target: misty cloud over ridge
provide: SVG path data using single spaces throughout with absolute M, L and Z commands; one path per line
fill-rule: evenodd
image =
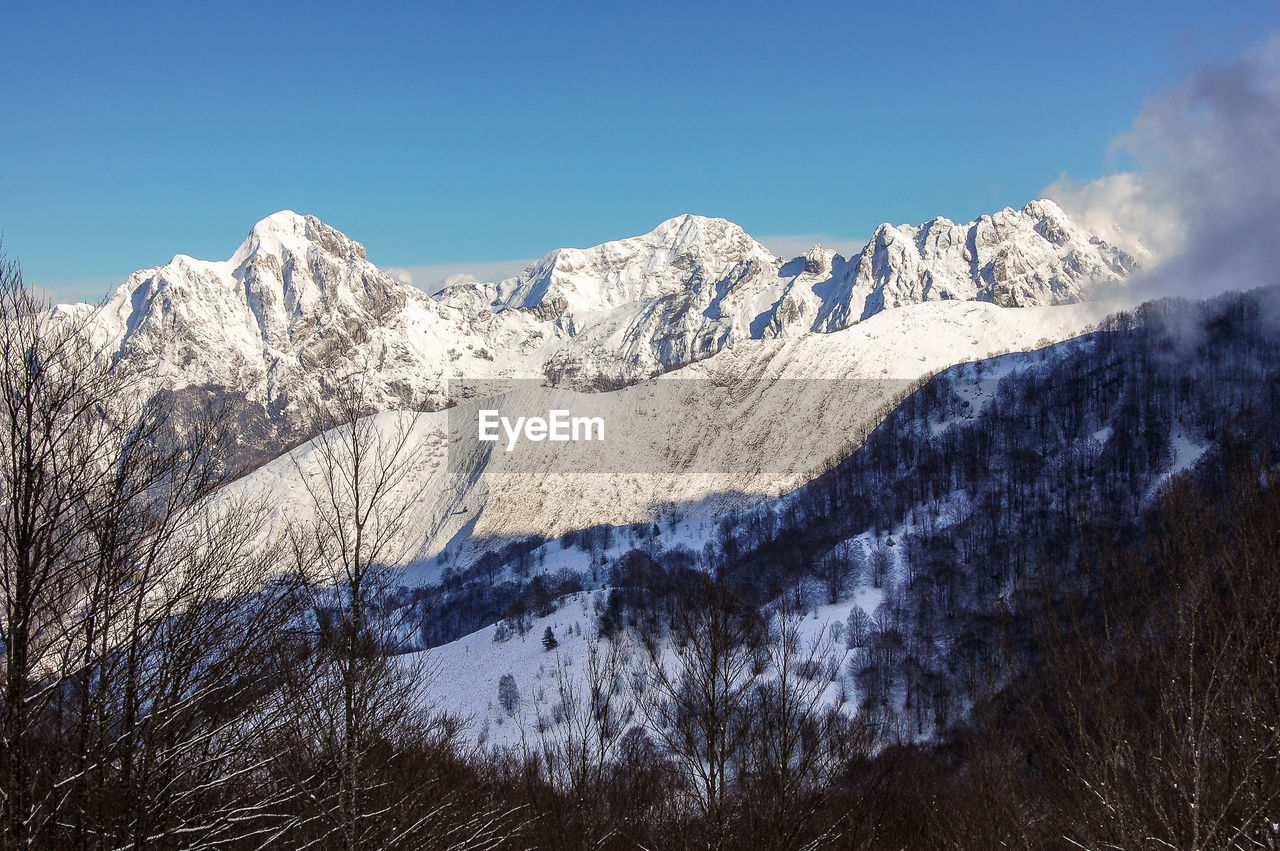
M 1203 69 L 1180 85 L 1153 98 L 1137 116 L 1131 129 L 1114 142 L 1136 162 L 1138 169 L 1078 185 L 1065 175 L 1042 191 L 1058 202 L 1073 219 L 1132 252 L 1135 241 L 1155 254 L 1146 264 L 1153 269 L 1132 284 L 1133 294 L 1143 298 L 1159 295 L 1207 296 L 1228 289 L 1246 289 L 1280 281 L 1280 117 L 1280 35 L 1274 35 L 1235 62 Z M 1108 230 L 1118 224 L 1124 231 Z

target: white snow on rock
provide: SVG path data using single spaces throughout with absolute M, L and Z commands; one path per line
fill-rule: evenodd
M 496 366 L 489 336 L 459 313 L 383 273 L 366 259 L 364 247 L 315 218 L 284 211 L 260 221 L 227 261 L 201 261 L 180 254 L 164 266 L 134 273 L 103 306 L 95 320 L 96 332 L 124 364 L 148 378 L 140 390 L 199 388 L 239 395 L 262 406 L 284 439 L 305 429 L 309 414 L 352 374 L 367 371 L 376 402 L 384 408 L 430 408 L 443 406 L 448 375 L 487 371 L 501 375 L 503 367 L 536 375 L 536 356 L 525 365 L 517 346 L 503 352 L 503 363 Z
M 1017 210 L 1009 208 L 961 225 L 941 217 L 918 227 L 881 225 L 858 257 L 853 259 L 833 287 L 835 292 L 822 306 L 814 330 L 833 330 L 892 307 L 932 300 L 979 300 L 1006 307 L 1065 304 L 1082 300 L 1100 283 L 1124 282 L 1137 267 L 1135 258 L 1075 225 L 1052 200 L 1036 200 Z
M 848 328 L 887 309 L 950 300 L 1028 307 L 1076 302 L 1099 283 L 1123 280 L 1135 265 L 1130 256 L 1075 226 L 1052 201 L 1038 201 L 958 226 L 942 218 L 918 227 L 882 225 L 860 255 L 848 260 L 817 245 L 805 255 L 784 263 L 729 220 L 690 215 L 669 219 L 647 234 L 583 249 L 560 248 L 514 278 L 496 283 L 465 282 L 432 298 L 370 264 L 362 246 L 314 217 L 283 211 L 261 220 L 226 261 L 204 261 L 178 254 L 168 265 L 133 273 L 96 315 L 95 330 L 105 346 L 145 379 L 140 391 L 157 389 L 238 396 L 259 407 L 263 446 L 285 444 L 307 434 L 311 413 L 357 372 L 368 372 L 375 407 L 434 410 L 446 405 L 448 380 L 455 378 L 536 377 L 587 389 L 615 388 L 651 377 L 753 341 L 792 340 Z

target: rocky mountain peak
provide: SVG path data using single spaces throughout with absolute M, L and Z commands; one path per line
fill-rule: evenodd
M 715 251 L 730 253 L 737 251 L 749 251 L 756 244 L 740 226 L 723 218 L 714 218 L 691 214 L 685 214 L 664 221 L 642 239 L 646 239 L 656 247 L 662 247 L 675 254 L 685 254 L 700 255 Z
M 363 261 L 367 259 L 364 246 L 314 216 L 298 214 L 290 210 L 282 210 L 257 222 L 228 262 L 236 269 L 248 261 L 267 256 L 275 257 L 282 265 L 291 257 L 304 262 L 312 250 L 339 261 Z
M 648 233 L 582 249 L 563 248 L 550 253 L 516 277 L 489 287 L 477 286 L 490 297 L 493 310 L 520 308 L 536 312 L 541 318 L 576 317 L 650 299 L 671 296 L 721 282 L 749 266 L 774 268 L 781 262 L 735 224 L 724 219 L 688 214 L 666 220 Z
M 1017 210 L 1010 207 L 959 225 L 941 216 L 920 226 L 881 224 L 859 256 L 853 259 L 844 278 L 831 288 L 834 295 L 821 309 L 815 330 L 831 331 L 870 316 L 882 310 L 923 301 L 953 299 L 987 301 L 1005 307 L 1064 304 L 1081 300 L 1097 284 L 1125 280 L 1138 265 L 1133 257 L 1074 224 L 1055 202 L 1040 198 Z

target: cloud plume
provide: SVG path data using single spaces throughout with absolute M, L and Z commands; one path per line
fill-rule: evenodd
M 1274 36 L 1233 63 L 1204 69 L 1180 85 L 1150 100 L 1115 146 L 1130 154 L 1138 169 L 1078 185 L 1065 176 L 1044 189 L 1044 194 L 1058 201 L 1070 215 L 1123 247 L 1138 241 L 1155 255 L 1147 264 L 1154 268 L 1135 284 L 1140 296 L 1172 294 L 1196 297 L 1280 282 L 1280 107 L 1280 36 Z

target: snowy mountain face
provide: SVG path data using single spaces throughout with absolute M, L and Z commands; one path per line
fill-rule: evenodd
M 688 215 L 669 220 L 649 234 L 581 250 L 565 248 L 548 255 L 517 277 L 497 284 L 463 284 L 442 293 L 441 300 L 477 316 L 524 314 L 551 323 L 546 336 L 562 341 L 543 369 L 553 379 L 615 387 L 708 356 L 743 339 L 765 339 L 839 330 L 888 308 L 936 300 L 986 301 L 1004 307 L 1046 306 L 1080 301 L 1095 285 L 1124 281 L 1138 264 L 1128 254 L 1079 228 L 1051 201 L 1034 201 L 1020 210 L 1008 209 L 960 226 L 942 218 L 918 227 L 881 225 L 860 255 L 848 260 L 817 245 L 804 256 L 784 263 L 731 222 Z
M 178 255 L 166 266 L 133 273 L 96 316 L 96 331 L 123 364 L 147 377 L 144 390 L 161 389 L 197 394 L 204 392 L 242 396 L 262 413 L 263 440 L 286 439 L 306 429 L 306 418 L 354 373 L 366 374 L 371 403 L 381 408 L 437 408 L 443 406 L 447 373 L 491 370 L 494 358 L 487 339 L 459 314 L 383 273 L 366 259 L 364 247 L 315 218 L 282 211 L 258 223 L 228 261 L 211 262 Z M 519 363 L 518 352 L 505 353 L 507 364 Z
M 939 220 L 918 228 L 882 226 L 860 255 L 849 260 L 820 247 L 786 262 L 730 222 L 688 215 L 667 221 L 649 234 L 589 248 L 557 250 L 506 282 L 458 285 L 433 298 L 390 277 L 368 261 L 363 247 L 317 219 L 283 211 L 260 221 L 227 261 L 203 261 L 180 255 L 162 267 L 134 273 L 93 317 L 94 331 L 120 365 L 140 376 L 140 391 L 162 390 L 182 401 L 229 395 L 248 402 L 243 442 L 263 455 L 312 435 L 318 412 L 359 375 L 376 418 L 361 421 L 408 450 L 405 474 L 389 497 L 405 507 L 393 544 L 409 585 L 475 569 L 489 552 L 531 536 L 552 537 L 605 524 L 674 524 L 691 550 L 710 541 L 718 517 L 775 502 L 848 457 L 912 381 L 952 365 L 1006 351 L 1024 351 L 1079 335 L 1102 315 L 1094 303 L 1076 304 L 1101 282 L 1124 280 L 1134 265 L 1128 255 L 1078 229 L 1047 201 L 961 225 Z M 629 436 L 636 443 L 657 429 L 699 473 L 627 469 L 578 475 L 453 439 L 448 382 L 487 378 L 548 379 L 579 395 L 678 398 L 653 386 L 688 381 L 693 390 L 716 382 L 728 389 L 723 406 L 670 405 Z M 327 473 L 314 440 L 254 470 L 221 490 L 218 498 L 266 505 L 280 521 L 311 519 L 313 483 Z M 741 394 L 743 379 L 866 382 L 864 398 L 798 415 L 790 399 Z
M 162 389 L 186 398 L 229 394 L 250 402 L 246 441 L 266 448 L 307 435 L 312 415 L 354 374 L 364 374 L 374 408 L 434 410 L 446 405 L 450 378 L 535 377 L 586 389 L 617 388 L 707 358 L 748 340 L 790 339 L 840 330 L 890 308 L 930 301 L 985 301 L 1002 307 L 1055 305 L 1079 300 L 1100 282 L 1122 281 L 1136 265 L 1129 255 L 1078 228 L 1050 201 L 1039 201 L 961 225 L 940 218 L 920 227 L 882 225 L 860 255 L 849 260 L 819 247 L 792 261 L 779 259 L 730 221 L 687 215 L 665 221 L 650 233 L 589 248 L 555 250 L 516 277 L 502 282 L 458 284 L 433 298 L 390 277 L 368 261 L 363 247 L 317 219 L 285 211 L 262 220 L 227 261 L 211 262 L 178 255 L 166 266 L 134 273 L 95 318 L 97 334 L 123 365 L 144 377 L 144 391 Z
M 986 301 L 1004 307 L 1065 304 L 1081 300 L 1098 284 L 1124 281 L 1138 265 L 1130 255 L 1074 225 L 1053 201 L 1033 201 L 1020 210 L 1007 209 L 961 225 L 941 217 L 918 227 L 881 225 L 858 257 L 852 259 L 832 285 L 834 296 L 823 303 L 813 330 L 831 331 L 889 308 L 926 301 L 955 299 Z
M 780 497 L 716 516 L 691 510 L 654 522 L 590 530 L 500 553 L 469 581 L 482 588 L 508 588 L 509 600 L 528 599 L 532 581 L 572 591 L 544 606 L 510 609 L 535 613 L 523 627 L 477 619 L 459 635 L 442 626 L 429 633 L 427 654 L 442 678 L 430 688 L 442 705 L 478 721 L 467 731 L 484 743 L 517 748 L 529 732 L 560 723 L 555 712 L 557 664 L 579 678 L 595 635 L 624 643 L 636 640 L 621 623 L 643 623 L 667 604 L 662 591 L 626 582 L 708 563 L 770 616 L 782 594 L 802 616 L 811 636 L 833 627 L 842 640 L 826 649 L 829 701 L 850 714 L 874 718 L 887 741 L 928 741 L 967 713 L 989 681 L 971 674 L 984 654 L 1005 673 L 1008 633 L 992 625 L 999 618 L 1025 618 L 1063 600 L 1044 593 L 1042 583 L 1068 588 L 1096 566 L 1099 539 L 1138 541 L 1155 526 L 1147 512 L 1174 478 L 1185 475 L 1211 492 L 1245 445 L 1271 446 L 1280 438 L 1273 388 L 1280 373 L 1280 349 L 1273 343 L 1275 288 L 1198 303 L 1153 303 L 1086 336 L 1040 349 L 962 363 L 943 371 L 894 410 L 862 446 L 833 468 Z M 825 342 L 872 329 L 900 314 L 962 309 L 1033 318 L 1085 307 L 1002 310 L 987 304 L 943 303 L 887 311 L 853 329 L 805 338 Z M 513 675 L 522 700 L 510 711 L 492 703 L 500 676 Z M 951 682 L 952 701 L 911 700 L 921 683 Z M 549 627 L 561 642 L 553 654 L 538 640 Z M 804 434 L 816 444 L 830 436 L 813 427 Z M 453 592 L 456 612 L 474 589 Z M 1241 393 L 1224 396 L 1220 388 L 1237 383 Z M 648 573 L 629 571 L 628 561 L 647 565 Z
M 752 321 L 768 314 L 777 298 L 781 261 L 730 221 L 687 215 L 666 221 L 649 234 L 584 249 L 560 249 L 544 257 L 519 276 L 497 284 L 468 284 L 452 288 L 441 295 L 443 303 L 465 307 L 470 315 L 533 316 L 547 324 L 546 335 L 563 341 L 543 369 L 551 379 L 616 386 L 709 356 L 737 340 L 760 336 Z

